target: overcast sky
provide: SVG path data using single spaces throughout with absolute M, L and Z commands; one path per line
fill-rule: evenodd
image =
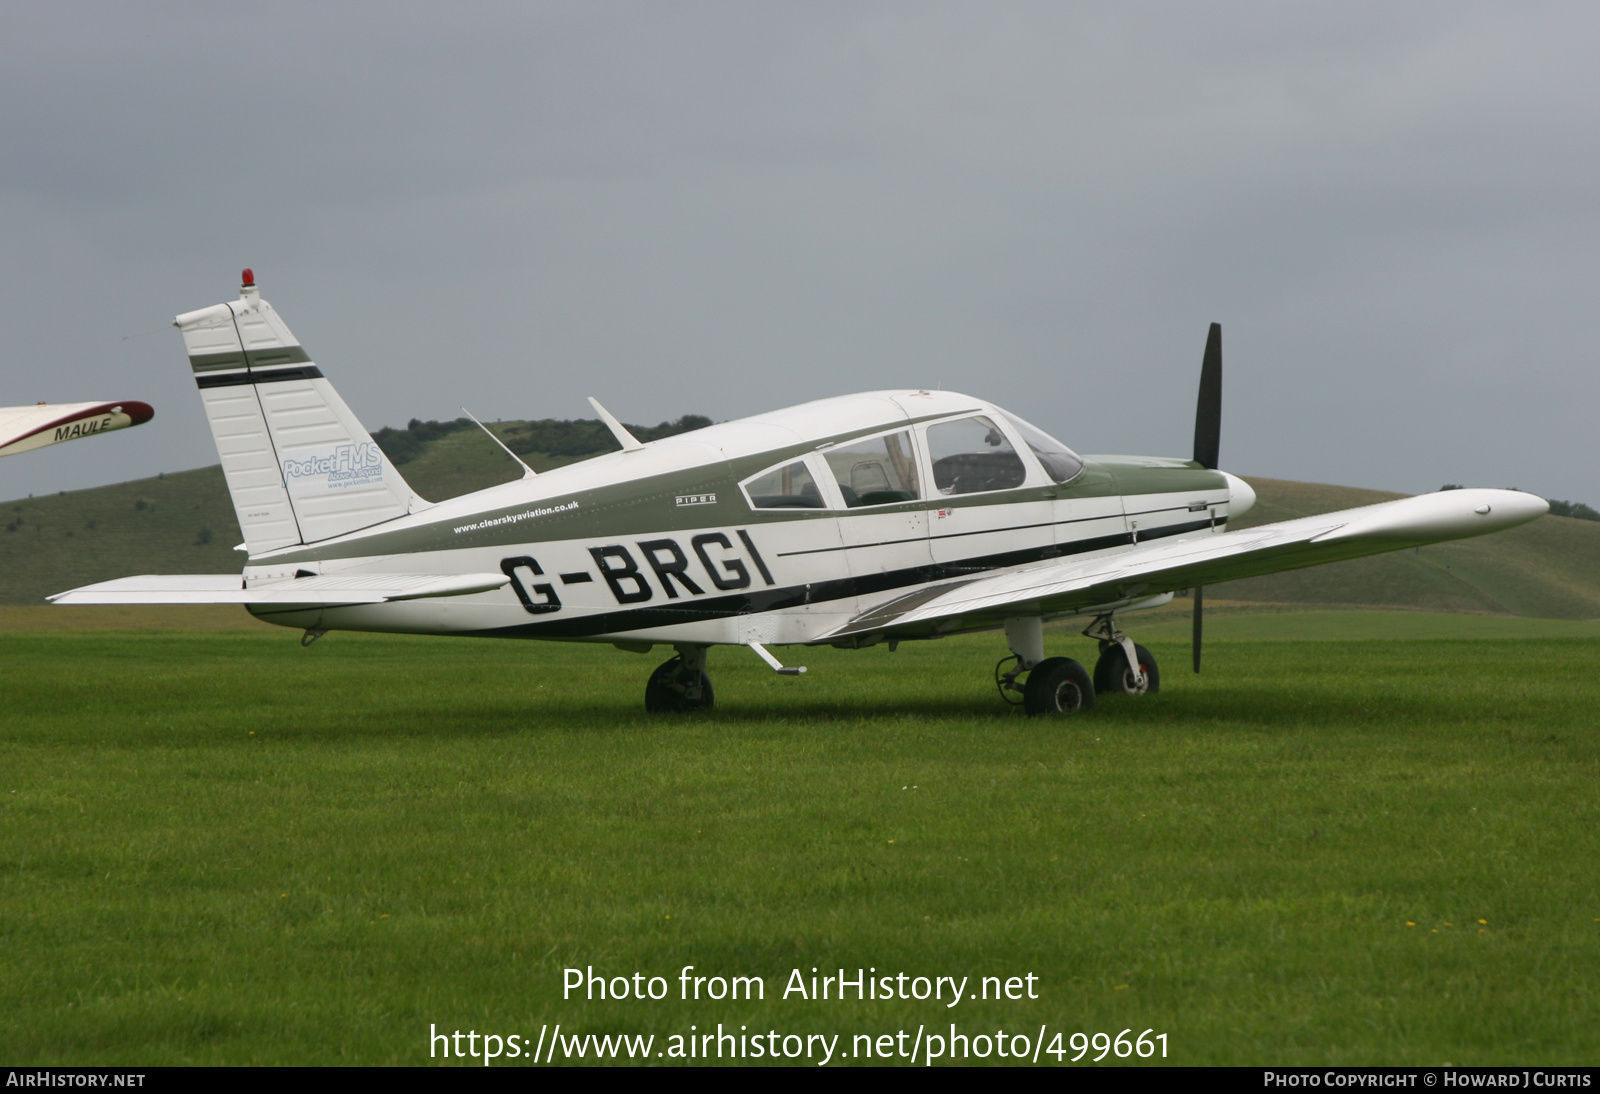
M 1223 323 L 1226 368 L 1222 465 L 1249 474 L 1419 492 L 1457 481 L 1599 503 L 1600 308 L 1600 6 L 1575 3 L 958 3 L 82 4 L 10 2 L 0 13 L 0 404 L 132 397 L 153 403 L 157 417 L 140 429 L 0 461 L 0 497 L 69 489 L 217 462 L 171 316 L 236 296 L 240 267 L 252 266 L 267 297 L 369 428 L 420 417 L 582 417 L 592 393 L 625 421 L 650 423 L 692 412 L 722 420 L 852 390 L 940 385 L 997 400 L 1084 452 L 1190 455 L 1198 369 L 1208 322 Z

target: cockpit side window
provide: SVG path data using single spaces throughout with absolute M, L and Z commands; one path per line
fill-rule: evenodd
M 1016 428 L 1054 482 L 1065 483 L 1081 473 L 1084 465 L 1082 459 L 1064 445 L 1043 431 L 1010 413 L 1001 411 L 1011 424 Z
M 843 443 L 825 450 L 824 455 L 848 507 L 853 508 L 919 500 L 921 495 L 914 452 L 909 431 L 904 431 L 883 436 Z
M 768 471 L 745 482 L 742 487 L 753 509 L 809 508 L 826 508 L 826 503 L 805 461 L 799 460 Z
M 989 417 L 974 416 L 929 426 L 926 433 L 935 487 L 943 495 L 961 495 L 1016 488 L 1022 485 L 1027 476 L 1026 465 L 1011 444 Z

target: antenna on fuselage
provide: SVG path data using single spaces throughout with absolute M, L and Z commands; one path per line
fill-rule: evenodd
M 588 401 L 615 438 L 622 446 L 624 451 L 634 451 L 643 449 L 644 445 L 635 437 L 592 396 L 588 396 Z
M 529 466 L 496 436 L 466 408 L 461 406 L 463 413 L 476 424 L 515 461 L 524 468 L 524 478 L 536 476 L 536 472 Z

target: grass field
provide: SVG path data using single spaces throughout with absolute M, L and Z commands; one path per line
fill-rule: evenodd
M 1033 721 L 1001 708 L 988 675 L 1001 643 L 987 636 L 856 652 L 805 650 L 806 678 L 777 678 L 740 650 L 713 653 L 719 708 L 709 716 L 657 721 L 640 713 L 643 681 L 657 660 L 598 647 L 334 634 L 308 650 L 288 631 L 41 631 L 0 635 L 6 714 L 0 736 L 0 1055 L 9 1063 L 426 1063 L 429 1026 L 532 1037 L 559 1021 L 566 1032 L 687 1034 L 689 1025 L 845 1035 L 930 1029 L 1167 1032 L 1172 1063 L 1600 1063 L 1595 967 L 1600 960 L 1600 735 L 1593 726 L 1600 624 L 1394 613 L 1228 614 L 1209 618 L 1206 674 L 1190 675 L 1181 617 L 1141 628 L 1168 675 L 1160 696 L 1104 702 L 1090 717 Z M 780 998 L 791 968 L 923 975 L 1037 976 L 1037 1000 L 810 1002 Z M 607 974 L 668 977 L 674 997 L 659 1003 L 562 1001 L 562 969 L 590 965 Z M 764 1002 L 676 1002 L 680 967 L 765 978 Z M 1089 642 L 1058 636 L 1051 647 L 1084 656 Z

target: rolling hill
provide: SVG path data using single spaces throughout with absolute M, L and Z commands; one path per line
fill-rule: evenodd
M 219 467 L 213 466 L 97 488 L 0 503 L 0 605 L 40 604 L 45 595 L 95 581 L 138 573 L 237 572 L 244 558 L 232 548 L 241 538 Z M 1503 534 L 1230 583 L 1208 590 L 1213 598 L 1259 604 L 1377 607 L 1570 619 L 1600 619 L 1600 522 L 1550 516 Z M 474 427 L 414 421 L 406 430 L 382 429 L 375 435 L 418 493 L 435 501 L 517 478 L 521 470 Z M 538 471 L 616 447 L 598 422 L 499 422 L 490 427 Z M 1369 490 L 1251 477 L 1260 499 L 1241 527 L 1387 500 L 1401 495 Z M 662 436 L 705 423 L 693 416 L 655 427 L 629 427 L 643 438 Z
M 1600 522 L 1551 515 L 1500 534 L 1238 581 L 1216 588 L 1216 595 L 1234 600 L 1330 606 L 1396 607 L 1450 612 L 1485 612 L 1547 618 L 1600 619 Z M 1259 497 L 1258 506 L 1239 522 L 1244 527 L 1403 497 L 1387 492 L 1250 477 Z

